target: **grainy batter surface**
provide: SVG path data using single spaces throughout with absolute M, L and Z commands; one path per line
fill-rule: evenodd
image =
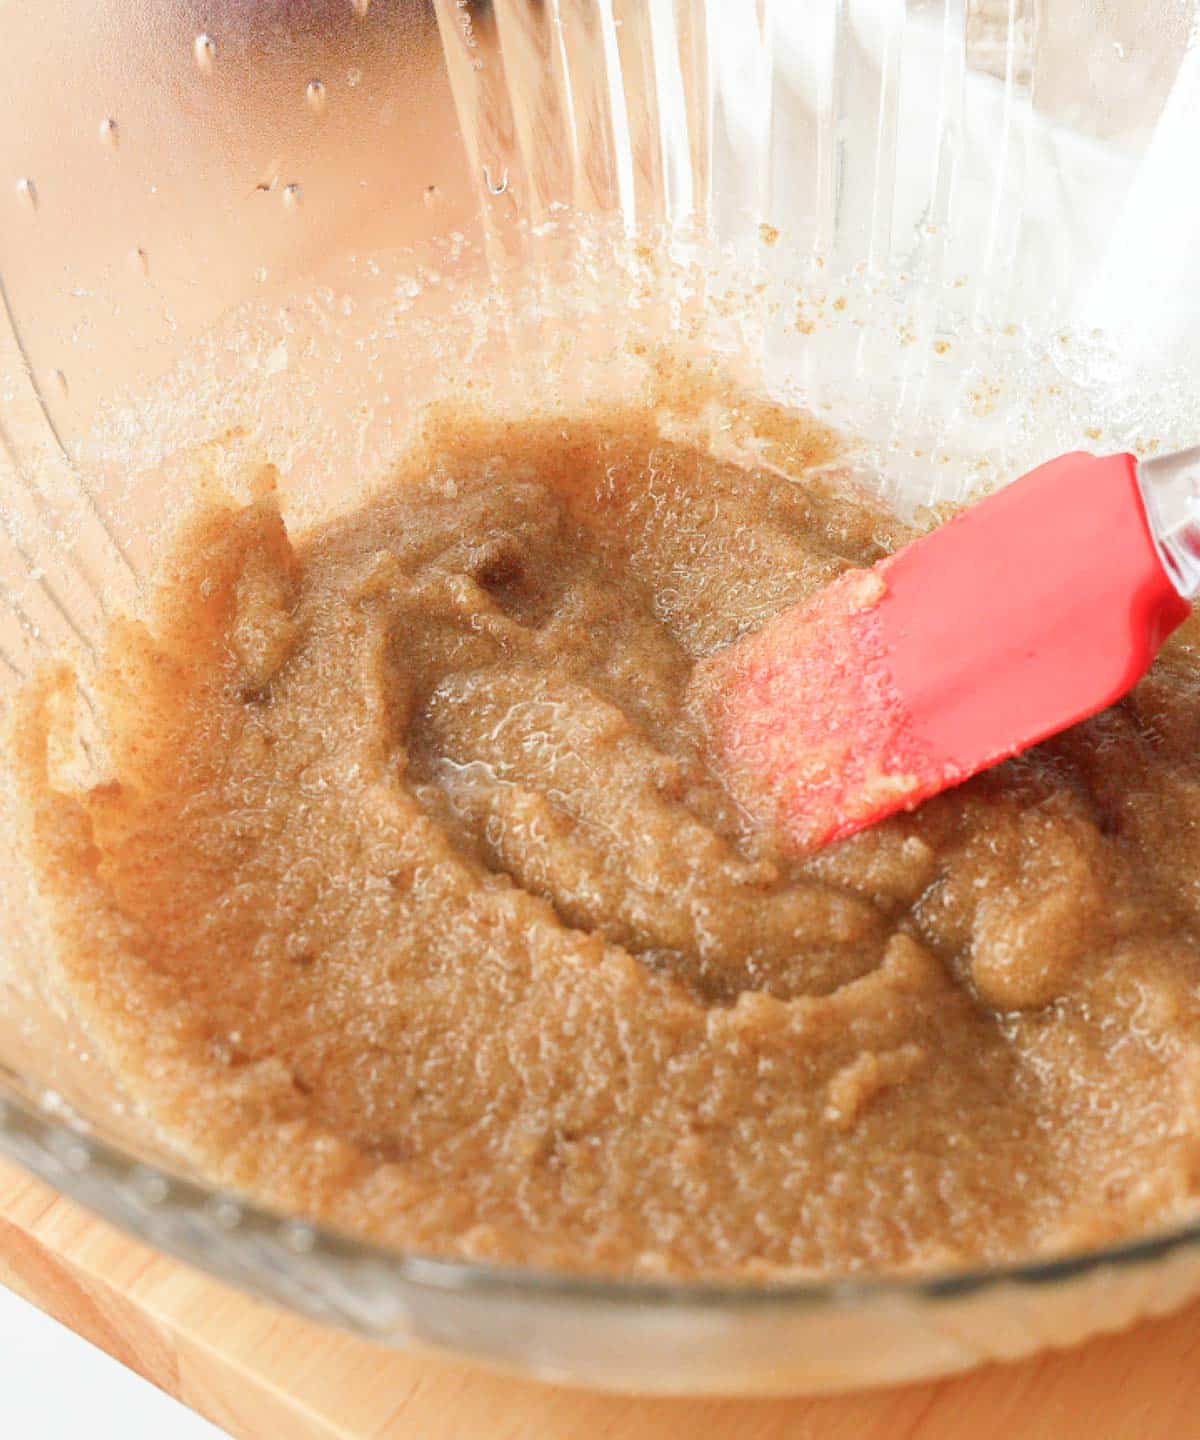
M 74 788 L 53 761 L 74 680 L 61 671 L 26 696 L 16 730 L 35 863 L 57 933 L 59 979 L 133 1097 L 204 1171 L 275 1203 L 387 1242 L 447 1254 L 602 1272 L 726 1276 L 906 1268 L 1008 1259 L 1116 1238 L 1190 1213 L 1200 1183 L 1200 662 L 1190 621 L 1130 700 L 989 775 L 816 856 L 790 854 L 740 812 L 705 762 L 704 737 L 685 700 L 694 663 L 852 565 L 870 565 L 908 532 L 836 471 L 833 437 L 813 426 L 743 464 L 664 433 L 654 412 L 633 410 L 521 425 L 447 417 L 377 501 L 316 531 L 289 539 L 265 471 L 252 503 L 208 502 L 187 525 L 140 619 L 114 625 L 99 680 L 112 779 Z

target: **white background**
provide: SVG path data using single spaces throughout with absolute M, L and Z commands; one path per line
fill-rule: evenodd
M 4 1288 L 0 1286 L 0 1434 L 7 1440 L 73 1440 L 84 1435 L 125 1440 L 227 1440 L 225 1434 Z

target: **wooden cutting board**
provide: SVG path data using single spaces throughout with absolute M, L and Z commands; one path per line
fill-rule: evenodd
M 539 1385 L 418 1355 L 388 1351 L 263 1306 L 130 1240 L 7 1163 L 0 1163 L 0 1280 L 241 1440 L 665 1440 L 924 1440 L 1182 1440 L 1200 1436 L 1200 1306 L 1077 1349 L 934 1383 L 819 1399 L 687 1400 L 614 1396 Z

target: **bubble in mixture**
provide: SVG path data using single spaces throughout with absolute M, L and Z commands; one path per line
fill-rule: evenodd
M 193 45 L 193 53 L 196 65 L 203 72 L 211 71 L 215 63 L 217 52 L 217 46 L 215 41 L 207 32 L 196 35 Z

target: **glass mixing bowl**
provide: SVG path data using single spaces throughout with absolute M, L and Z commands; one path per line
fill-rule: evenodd
M 534 390 L 557 401 L 634 380 L 643 343 L 704 346 L 782 402 L 816 407 L 860 435 L 899 504 L 956 496 L 1073 445 L 1148 450 L 1198 438 L 1197 290 L 1187 272 L 1200 229 L 1186 177 L 1200 110 L 1200 49 L 1190 0 L 808 0 L 159 0 L 50 0 L 0 8 L 0 677 L 5 703 L 34 665 L 62 651 L 86 667 L 105 616 L 128 608 L 184 495 L 187 468 L 170 457 L 220 435 L 229 454 L 265 453 L 281 465 L 285 514 L 302 523 L 340 506 L 383 476 L 424 403 L 468 388 L 515 409 Z M 141 1121 L 44 975 L 46 950 L 6 791 L 0 893 L 0 1149 L 128 1231 L 255 1294 L 390 1343 L 425 1343 L 547 1377 L 662 1391 L 796 1391 L 908 1379 L 1073 1341 L 1200 1293 L 1200 1232 L 1177 1233 L 1047 1264 L 921 1279 L 741 1287 L 598 1281 L 394 1254 L 264 1210 L 204 1183 Z

